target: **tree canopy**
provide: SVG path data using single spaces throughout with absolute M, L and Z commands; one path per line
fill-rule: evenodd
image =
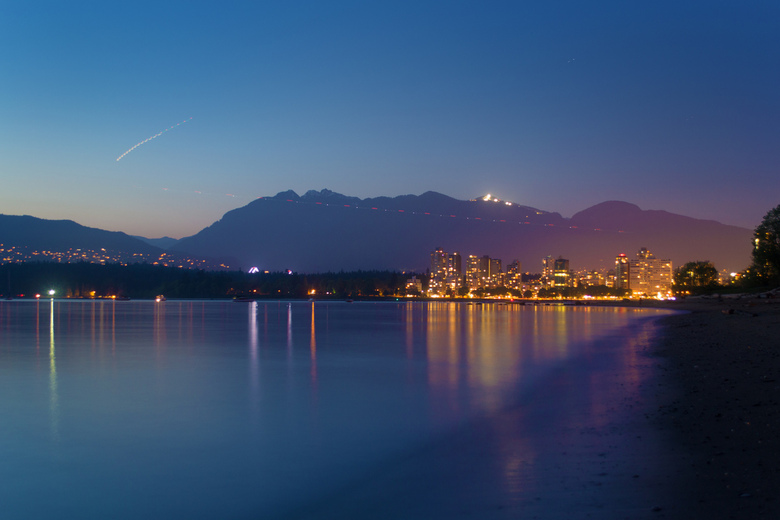
M 693 261 L 685 264 L 676 270 L 673 279 L 672 289 L 675 294 L 699 294 L 711 291 L 719 287 L 717 270 L 711 262 L 707 261 Z
M 749 273 L 754 276 L 758 282 L 766 284 L 780 284 L 780 204 L 767 213 L 761 223 L 754 231 L 754 247 L 752 255 L 753 261 Z

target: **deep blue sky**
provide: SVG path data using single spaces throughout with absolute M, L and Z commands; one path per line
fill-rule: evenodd
M 39 2 L 17 1 L 0 5 L 0 213 L 71 219 L 86 225 L 150 236 L 194 234 L 229 210 L 281 190 L 329 189 L 357 197 L 390 196 L 434 190 L 463 200 L 489 192 L 501 198 L 570 216 L 596 203 L 613 199 L 752 228 L 780 199 L 780 2 L 624 2 L 419 1 L 409 2 Z M 190 121 L 116 159 L 133 145 L 192 116 Z

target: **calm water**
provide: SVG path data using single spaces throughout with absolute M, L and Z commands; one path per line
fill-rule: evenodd
M 437 455 L 437 447 L 464 441 L 477 449 L 500 441 L 480 435 L 491 420 L 519 410 L 532 410 L 538 396 L 555 395 L 549 379 L 562 367 L 591 365 L 602 350 L 613 352 L 598 363 L 633 363 L 632 341 L 646 332 L 646 325 L 664 312 L 600 308 L 526 307 L 493 304 L 480 306 L 450 303 L 175 302 L 45 301 L 0 302 L 0 502 L 3 518 L 324 518 L 382 510 L 387 518 L 436 517 L 459 500 L 459 488 L 475 489 L 466 473 L 454 479 L 463 450 Z M 513 485 L 505 464 L 521 464 L 537 455 L 533 449 L 508 456 L 499 449 L 487 451 L 478 469 L 481 481 L 498 483 L 480 496 L 521 505 L 528 492 Z M 412 495 L 403 488 L 423 473 L 439 483 L 418 482 Z M 501 443 L 521 435 L 515 428 L 505 428 Z M 393 488 L 412 501 L 400 510 Z M 544 403 L 544 409 L 569 406 L 564 402 Z

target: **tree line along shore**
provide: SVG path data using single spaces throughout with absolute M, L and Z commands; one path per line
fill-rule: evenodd
M 150 299 L 161 294 L 173 299 L 270 298 L 301 299 L 315 297 L 319 299 L 358 298 L 364 299 L 398 297 L 424 298 L 426 293 L 410 287 L 406 282 L 413 277 L 425 279 L 425 274 L 375 270 L 302 274 L 291 272 L 248 273 L 240 271 L 211 271 L 146 264 L 97 264 L 91 263 L 26 262 L 0 265 L 0 298 L 33 298 L 53 290 L 57 298 L 115 298 Z M 537 293 L 503 287 L 481 288 L 470 294 L 451 295 L 450 300 L 470 297 L 485 298 L 527 299 L 535 297 L 542 299 L 625 298 L 631 295 L 628 291 L 602 285 L 593 285 L 562 290 L 542 289 Z M 708 277 L 700 277 L 693 283 L 676 285 L 678 297 L 693 294 L 717 294 L 764 290 L 762 286 L 741 284 L 724 287 L 716 284 L 716 273 Z
M 27 262 L 0 265 L 0 294 L 7 298 L 33 298 L 37 295 L 46 295 L 51 289 L 58 298 L 112 298 L 151 299 L 161 294 L 169 298 L 232 298 L 241 297 L 264 298 L 307 298 L 313 293 L 320 297 L 346 298 L 351 297 L 382 297 L 403 294 L 407 274 L 389 271 L 363 271 L 310 274 L 301 274 L 288 272 L 250 273 L 239 271 L 211 271 L 143 264 L 99 264 L 85 263 Z

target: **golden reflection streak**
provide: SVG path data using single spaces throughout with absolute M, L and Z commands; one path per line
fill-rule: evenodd
M 116 324 L 115 307 L 115 301 L 113 301 L 112 308 L 112 327 L 111 331 L 112 341 L 112 355 L 115 355 L 116 351 L 116 332 L 115 328 Z
M 413 358 L 414 334 L 414 302 L 405 302 L 405 314 L 406 336 L 406 351 L 407 359 L 412 360 Z
M 36 362 L 39 362 L 40 348 L 40 300 L 36 300 L 36 311 L 35 315 L 36 321 L 35 329 L 36 351 Z
M 317 352 L 316 345 L 315 322 L 315 303 L 311 302 L 311 330 L 310 343 L 311 365 L 311 376 L 313 388 L 316 390 L 317 382 Z
M 587 309 L 573 309 L 560 306 L 539 306 L 518 308 L 511 306 L 488 303 L 470 305 L 442 302 L 426 303 L 425 338 L 426 356 L 429 362 L 428 381 L 431 386 L 443 390 L 456 390 L 463 384 L 479 390 L 480 406 L 490 411 L 501 406 L 505 385 L 517 374 L 524 362 L 550 361 L 564 358 L 571 354 L 571 348 L 575 343 L 592 339 L 592 323 L 585 320 Z
M 427 311 L 426 332 L 426 353 L 429 364 L 429 371 L 428 376 L 430 384 L 435 387 L 453 388 L 457 387 L 459 376 L 458 353 L 458 339 L 453 333 L 456 329 L 457 315 L 448 316 L 452 311 L 452 307 L 458 304 L 445 302 L 430 302 L 426 304 Z
M 153 318 L 153 335 L 156 355 L 159 361 L 161 361 L 165 352 L 167 345 L 166 312 L 166 305 L 154 305 Z
M 57 376 L 56 369 L 55 342 L 54 298 L 50 302 L 50 327 L 49 364 L 50 372 L 49 376 L 50 396 L 50 410 L 51 430 L 52 436 L 55 441 L 59 441 L 59 422 Z
M 494 304 L 484 304 L 483 306 L 470 308 L 466 329 L 468 382 L 470 386 L 474 388 L 497 389 L 504 381 L 504 373 L 509 367 L 518 365 L 519 349 L 510 343 L 511 338 L 506 338 L 506 324 L 502 321 L 504 306 L 500 307 Z M 485 405 L 491 410 L 499 406 L 498 395 L 494 392 L 490 392 L 485 395 Z
M 95 349 L 97 344 L 96 341 L 96 306 L 97 304 L 95 300 L 92 300 L 91 305 L 91 326 L 90 330 L 92 343 L 91 345 L 93 350 Z
M 98 340 L 102 351 L 105 344 L 105 307 L 102 301 L 99 307 L 99 338 Z M 114 302 L 114 300 L 111 301 Z

